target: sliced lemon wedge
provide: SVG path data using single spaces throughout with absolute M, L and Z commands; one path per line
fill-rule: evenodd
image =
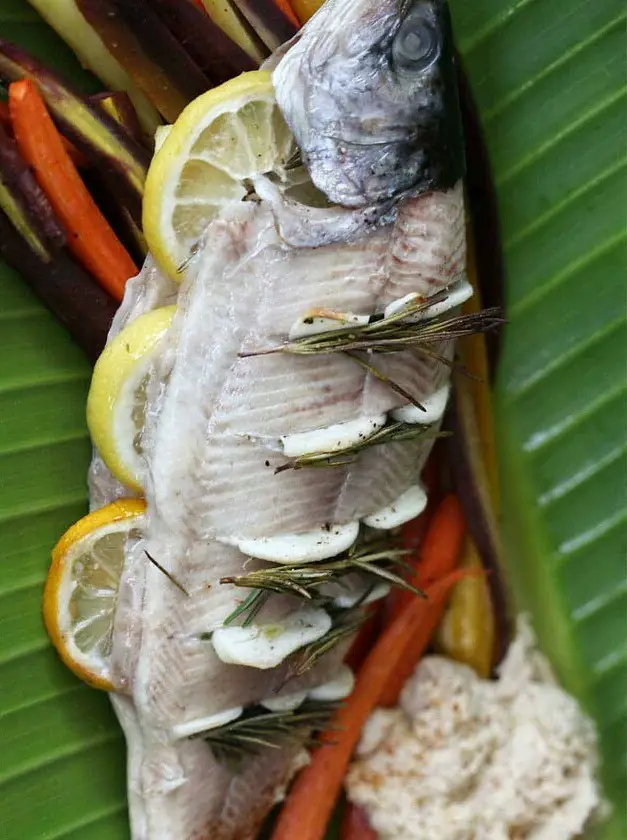
M 109 662 L 118 590 L 128 539 L 140 539 L 144 525 L 145 501 L 137 499 L 121 499 L 80 519 L 63 535 L 53 550 L 51 563 L 44 590 L 43 613 L 47 631 L 62 660 L 81 679 L 94 687 L 113 691 Z
M 169 306 L 159 308 L 138 317 L 125 328 L 108 344 L 95 365 L 87 403 L 87 421 L 92 440 L 107 466 L 118 480 L 137 491 L 141 491 L 144 465 L 141 446 L 141 433 L 143 429 L 147 378 L 159 344 L 170 326 L 176 307 Z
M 229 203 L 242 201 L 249 192 L 247 181 L 257 174 L 280 173 L 294 153 L 293 138 L 276 104 L 270 72 L 260 70 L 245 73 L 203 94 L 188 105 L 163 139 L 148 171 L 143 204 L 143 228 L 149 249 L 162 269 L 174 280 L 181 280 L 181 271 L 206 227 Z

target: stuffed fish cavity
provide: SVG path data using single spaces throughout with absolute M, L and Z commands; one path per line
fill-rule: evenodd
M 427 354 L 414 347 L 387 353 L 328 347 L 325 352 L 301 352 L 306 336 L 345 337 L 349 328 L 381 323 L 407 306 L 436 296 L 434 309 L 415 310 L 414 319 L 453 310 L 472 293 L 465 277 L 465 221 L 462 183 L 463 159 L 447 8 L 443 0 L 329 0 L 274 61 L 273 79 L 278 106 L 299 150 L 281 175 L 262 174 L 251 183 L 247 200 L 232 203 L 207 227 L 179 289 L 149 263 L 129 285 L 112 333 L 148 309 L 176 302 L 176 312 L 145 382 L 146 406 L 141 442 L 148 525 L 144 539 L 128 549 L 113 637 L 112 665 L 120 693 L 113 701 L 128 741 L 129 802 L 134 840 L 250 840 L 290 777 L 301 750 L 296 738 L 279 749 L 259 749 L 235 767 L 203 736 L 260 708 L 309 708 L 313 688 L 337 678 L 351 635 L 347 631 L 306 669 L 298 658 L 304 649 L 326 639 L 360 603 L 385 591 L 371 576 L 353 573 L 318 590 L 313 600 L 282 590 L 267 598 L 255 612 L 232 617 L 250 592 L 226 582 L 253 572 L 332 561 L 371 539 L 379 540 L 420 512 L 426 500 L 418 479 L 433 437 L 445 407 L 453 342 L 441 340 Z M 92 503 L 99 505 L 123 493 L 96 456 L 91 470 Z M 293 460 L 328 453 L 339 465 L 316 468 Z M 397 424 L 405 434 L 370 446 L 368 439 Z

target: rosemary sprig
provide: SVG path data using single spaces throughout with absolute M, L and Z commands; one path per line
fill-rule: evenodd
M 444 319 L 438 318 L 415 318 L 428 311 L 430 307 L 446 299 L 449 293 L 445 290 L 427 299 L 417 298 L 389 316 L 376 315 L 366 324 L 325 331 L 297 338 L 272 347 L 244 352 L 239 355 L 245 357 L 283 353 L 302 355 L 327 354 L 338 352 L 351 353 L 362 351 L 392 353 L 411 348 L 430 353 L 429 345 L 496 328 L 504 322 L 499 309 L 494 307 L 475 313 L 465 314 Z
M 396 565 L 406 565 L 403 560 L 408 552 L 397 548 L 387 540 L 378 540 L 358 544 L 334 560 L 286 565 L 275 565 L 239 576 L 221 578 L 219 582 L 253 590 L 224 621 L 225 627 L 242 618 L 242 626 L 249 626 L 269 599 L 273 593 L 291 595 L 309 600 L 317 598 L 319 587 L 353 572 L 362 572 L 384 580 L 396 586 L 407 590 L 422 597 L 422 592 L 389 567 Z
M 313 668 L 322 657 L 334 649 L 344 641 L 350 639 L 365 620 L 368 614 L 361 602 L 347 609 L 337 609 L 332 612 L 333 624 L 329 632 L 319 639 L 304 646 L 298 650 L 290 657 L 288 669 L 288 679 L 301 676 Z M 371 589 L 364 596 L 362 600 L 366 599 Z
M 312 745 L 317 742 L 316 733 L 327 728 L 333 714 L 341 704 L 336 702 L 310 701 L 293 710 L 271 712 L 260 706 L 252 707 L 244 712 L 239 718 L 219 727 L 191 737 L 204 739 L 209 745 L 216 759 L 237 769 L 242 759 L 258 753 L 265 748 L 277 749 L 296 742 L 304 741 L 304 745 Z
M 189 597 L 189 593 L 181 583 L 176 578 L 173 574 L 166 569 L 145 549 L 144 552 L 150 563 L 156 567 L 163 575 L 186 596 Z
M 331 466 L 342 466 L 351 463 L 360 452 L 369 447 L 387 443 L 411 440 L 422 437 L 437 437 L 446 436 L 447 433 L 435 431 L 432 427 L 400 422 L 390 422 L 371 435 L 355 443 L 334 451 L 314 452 L 295 457 L 289 462 L 276 468 L 275 474 L 291 469 L 300 469 L 308 467 L 317 468 Z

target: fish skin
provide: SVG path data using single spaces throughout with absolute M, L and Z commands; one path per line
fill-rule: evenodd
M 245 557 L 218 539 L 246 526 L 245 536 L 275 534 L 286 528 L 304 531 L 323 521 L 346 521 L 384 507 L 415 481 L 430 448 L 423 440 L 366 449 L 349 468 L 292 471 L 268 477 L 279 457 L 271 441 L 277 436 L 384 412 L 405 401 L 350 360 L 333 356 L 304 359 L 287 356 L 241 358 L 238 354 L 282 340 L 305 307 L 322 306 L 370 314 L 410 292 L 428 296 L 462 279 L 466 268 L 461 148 L 454 88 L 450 41 L 443 0 L 329 0 L 284 54 L 274 73 L 279 102 L 318 188 L 341 206 L 297 209 L 286 198 L 259 179 L 260 203 L 243 203 L 214 222 L 178 296 L 178 310 L 149 384 L 147 421 L 144 437 L 150 551 L 191 592 L 188 599 L 152 565 L 134 569 L 130 558 L 122 581 L 121 602 L 133 605 L 134 621 L 117 615 L 114 659 L 119 685 L 131 695 L 113 699 L 129 744 L 129 800 L 134 840 L 251 840 L 290 773 L 294 751 L 269 751 L 251 759 L 240 777 L 219 764 L 201 739 L 171 742 L 171 726 L 242 703 L 254 703 L 276 690 L 293 690 L 301 683 L 285 681 L 285 666 L 266 672 L 221 664 L 209 644 L 193 635 L 199 625 L 223 620 L 242 596 L 232 587 L 220 587 L 218 578 L 244 572 Z M 392 51 L 396 35 L 411 16 L 437 21 L 444 42 L 437 60 L 425 69 L 430 80 L 418 91 L 414 83 L 400 122 L 394 96 L 402 98 L 405 84 L 388 84 L 390 61 L 373 60 L 377 43 Z M 446 365 L 405 354 L 380 359 L 381 366 L 425 398 L 449 375 Z M 171 302 L 172 287 L 149 268 L 130 286 L 113 331 L 151 307 Z M 95 456 L 90 475 L 92 502 L 106 502 L 123 492 Z M 356 79 L 368 77 L 370 86 L 362 95 L 382 95 L 379 110 L 353 107 L 360 90 L 342 82 L 357 67 Z M 310 685 L 323 681 L 345 653 L 342 648 L 304 679 Z M 297 78 L 315 106 L 305 113 L 295 93 Z M 334 119 L 338 109 L 348 115 L 329 132 L 323 122 Z M 280 480 L 282 491 L 267 492 L 270 478 Z M 420 122 L 420 131 L 406 135 L 410 121 Z
M 464 174 L 464 158 L 448 5 L 444 0 L 358 0 L 327 0 L 278 64 L 273 74 L 277 99 L 314 183 L 332 202 L 348 207 L 363 207 L 430 191 L 451 189 Z

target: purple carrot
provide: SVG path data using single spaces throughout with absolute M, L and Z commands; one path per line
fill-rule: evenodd
M 5 213 L 0 209 L 0 256 L 19 272 L 44 304 L 66 328 L 92 361 L 96 360 L 104 348 L 109 328 L 117 307 L 116 302 L 93 281 L 63 250 L 46 262 L 37 255 L 17 231 Z
M 19 153 L 16 142 L 6 132 L 0 124 L 0 206 L 4 206 L 19 223 L 24 235 L 28 237 L 32 247 L 36 249 L 44 259 L 49 259 L 53 253 L 63 247 L 66 241 L 65 233 L 54 212 L 46 196 L 40 187 L 30 169 Z
M 215 84 L 221 83 L 242 72 L 256 69 L 257 63 L 219 28 L 209 16 L 189 0 L 152 0 L 155 11 L 196 63 Z
M 73 142 L 92 164 L 104 174 L 137 221 L 141 221 L 141 205 L 144 184 L 150 159 L 150 153 L 126 134 L 116 121 L 75 91 L 58 76 L 22 49 L 0 38 L 0 79 L 9 82 L 24 78 L 30 79 L 36 83 L 60 131 Z
M 298 31 L 298 26 L 271 0 L 232 0 L 243 16 L 270 50 L 274 50 L 294 36 Z

